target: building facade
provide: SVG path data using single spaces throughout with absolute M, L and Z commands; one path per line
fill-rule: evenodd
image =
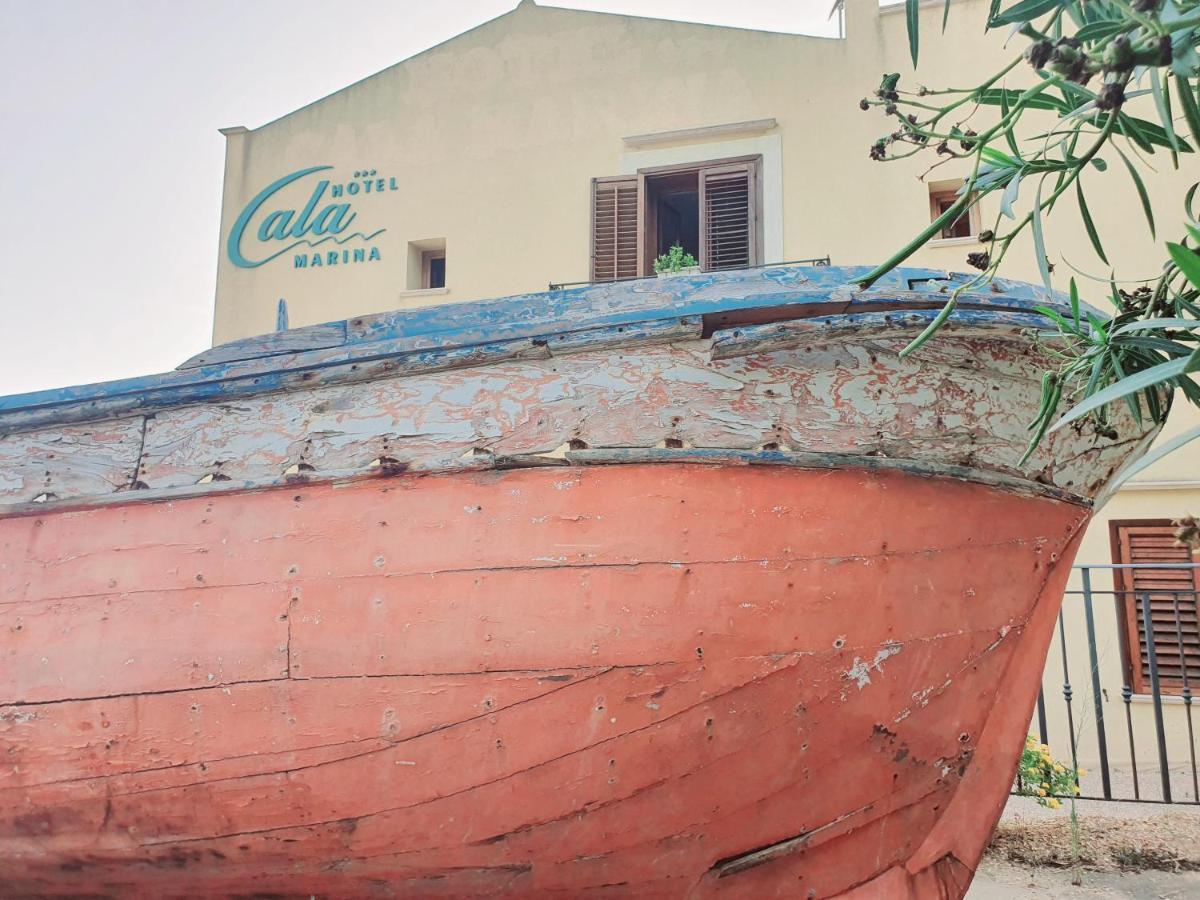
M 274 330 L 282 298 L 292 327 L 376 312 L 545 290 L 554 285 L 652 275 L 653 259 L 676 242 L 710 270 L 826 258 L 841 266 L 883 260 L 924 227 L 966 173 L 948 164 L 921 178 L 931 159 L 882 164 L 868 160 L 868 147 L 890 127 L 879 112 L 857 109 L 885 72 L 902 72 L 902 83 L 962 86 L 997 70 L 1015 51 L 981 32 L 987 0 L 957 0 L 943 36 L 941 1 L 922 6 L 923 53 L 919 77 L 912 74 L 902 6 L 882 9 L 876 0 L 847 0 L 843 39 L 827 39 L 560 9 L 525 0 L 509 13 L 259 128 L 224 128 L 227 144 L 214 337 L 216 344 Z M 1200 509 L 1199 442 L 1157 464 L 1121 489 L 1090 527 L 1078 562 L 1100 565 L 1185 559 L 1165 539 L 1169 519 Z M 1116 767 L 1131 763 L 1123 732 L 1126 706 L 1142 752 L 1153 754 L 1153 708 L 1146 700 L 1144 636 L 1138 637 L 1136 599 L 1099 593 L 1095 602 L 1096 660 L 1105 718 L 1111 720 L 1108 754 Z M 1134 185 L 1115 167 L 1088 177 L 1091 212 L 1122 277 L 1153 276 L 1163 251 L 1144 229 Z M 1172 761 L 1188 759 L 1181 676 L 1200 688 L 1200 644 L 1194 593 L 1181 618 L 1182 641 L 1163 634 L 1159 653 L 1166 693 L 1165 730 Z M 1089 651 L 1082 603 L 1071 596 L 1063 611 L 1079 758 L 1086 764 L 1098 755 Z M 1074 207 L 1056 210 L 1050 247 L 1062 288 L 1073 266 L 1102 280 L 1079 277 L 1086 298 L 1103 307 L 1108 268 L 1095 257 Z M 969 220 L 919 251 L 911 263 L 961 271 L 983 224 Z M 1047 672 L 1046 713 L 1050 734 L 1065 743 L 1068 731 L 1055 645 Z M 1179 203 L 1194 171 L 1174 172 L 1165 164 L 1149 180 L 1150 196 Z M 1031 246 L 1013 247 L 1005 275 L 1039 281 Z M 1154 211 L 1167 240 L 1183 219 L 1182 206 L 1164 205 Z M 1180 402 L 1163 439 L 1194 425 L 1200 416 Z M 1127 586 L 1107 570 L 1096 570 L 1090 586 L 1100 591 Z M 1190 578 L 1165 569 L 1144 577 Z M 984 204 L 981 219 L 988 222 L 998 207 Z

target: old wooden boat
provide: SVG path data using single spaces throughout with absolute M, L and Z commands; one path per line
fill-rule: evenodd
M 851 285 L 859 269 L 774 268 L 612 284 L 348 320 L 220 346 L 164 375 L 0 399 L 0 883 L 5 893 L 140 896 L 506 896 L 961 897 L 1009 791 L 1070 562 L 1095 500 L 1154 434 L 1122 419 L 1115 439 L 1086 427 L 1057 431 L 1022 469 L 1017 465 L 1038 407 L 1045 348 L 1034 288 L 1004 282 L 963 297 L 945 332 L 914 357 L 897 354 L 942 306 L 957 276 L 904 269 L 865 293 Z

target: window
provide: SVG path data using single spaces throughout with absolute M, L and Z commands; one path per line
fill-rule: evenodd
M 444 251 L 427 251 L 423 254 L 422 265 L 422 285 L 423 289 L 444 288 L 446 271 L 445 262 L 445 255 Z
M 960 178 L 956 180 L 934 182 L 929 185 L 930 221 L 934 221 L 959 200 L 958 190 L 965 184 Z M 938 239 L 958 239 L 971 238 L 979 233 L 978 208 L 972 207 L 952 222 L 943 226 Z
M 446 290 L 446 243 L 444 238 L 437 238 L 409 242 L 408 249 L 407 289 L 411 291 L 426 290 Z
M 1143 616 L 1143 601 L 1149 602 L 1160 688 L 1163 693 L 1179 694 L 1182 690 L 1184 671 L 1193 692 L 1200 688 L 1200 629 L 1197 602 L 1200 580 L 1196 568 L 1155 568 L 1149 563 L 1194 563 L 1195 559 L 1188 548 L 1178 545 L 1174 536 L 1175 528 L 1166 520 L 1127 520 L 1110 522 L 1113 559 L 1115 564 L 1143 564 L 1145 568 L 1118 569 L 1114 574 L 1114 585 L 1120 604 L 1127 674 L 1134 692 L 1147 693 L 1151 691 L 1147 638 Z M 1176 598 L 1178 602 L 1178 623 L 1176 619 Z
M 760 156 L 646 169 L 635 175 L 593 179 L 591 281 L 609 281 L 653 275 L 653 261 L 676 243 L 697 258 L 705 271 L 742 268 L 762 264 Z

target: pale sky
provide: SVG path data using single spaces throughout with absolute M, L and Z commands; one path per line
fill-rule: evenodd
M 0 154 L 0 193 L 4 208 L 0 220 L 0 395 L 170 370 L 210 343 L 225 142 L 216 129 L 239 124 L 254 128 L 511 9 L 517 0 L 359 0 L 352 4 L 318 0 L 0 0 Z M 836 26 L 827 20 L 831 0 L 559 0 L 543 4 L 790 32 L 831 35 Z

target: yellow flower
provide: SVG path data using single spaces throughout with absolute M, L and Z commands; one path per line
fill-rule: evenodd
M 1079 768 L 1077 771 L 1077 776 L 1080 778 L 1084 777 L 1087 773 L 1085 769 Z
M 1054 764 L 1054 772 L 1060 774 L 1064 772 L 1065 770 L 1064 766 L 1060 764 Z
M 1031 767 L 1026 770 L 1027 774 L 1031 777 L 1035 777 L 1036 778 L 1039 774 L 1039 770 L 1035 767 Z
M 1039 788 L 1037 792 L 1039 796 L 1044 797 L 1047 795 L 1047 791 L 1043 788 Z
M 1049 808 L 1056 809 L 1062 806 L 1057 798 L 1049 798 L 1046 803 Z

